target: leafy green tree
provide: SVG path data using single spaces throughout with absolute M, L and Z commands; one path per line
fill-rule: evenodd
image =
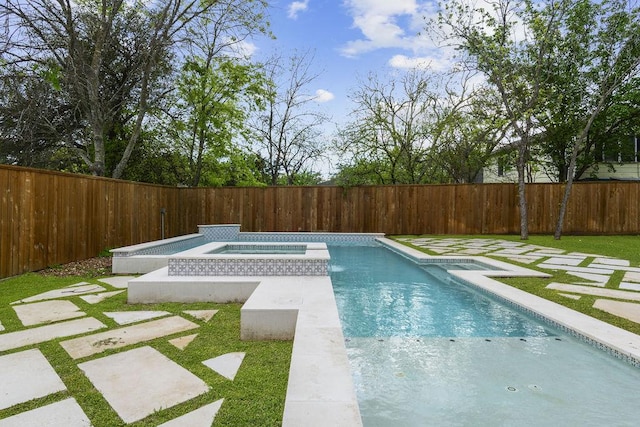
M 613 95 L 613 99 L 608 108 L 595 119 L 585 142 L 585 151 L 579 156 L 576 168 L 575 177 L 581 177 L 588 167 L 597 168 L 599 163 L 603 163 L 610 169 L 614 170 L 619 163 L 640 161 L 636 155 L 631 138 L 640 135 L 640 78 L 636 77 L 632 79 Z
M 285 176 L 280 177 L 279 185 L 285 185 L 308 186 L 312 186 L 321 184 L 323 180 L 322 176 L 319 172 L 309 171 L 305 171 L 295 174 L 292 178 Z
M 465 54 L 468 64 L 485 75 L 487 81 L 498 93 L 508 120 L 517 153 L 518 188 L 520 211 L 520 239 L 528 239 L 528 227 L 527 202 L 525 188 L 525 173 L 532 142 L 532 136 L 539 131 L 536 115 L 542 110 L 546 87 L 556 55 L 556 40 L 570 5 L 565 1 L 554 2 L 549 8 L 530 1 L 498 0 L 491 4 L 491 10 L 473 6 L 462 0 L 455 0 L 444 5 L 438 19 L 438 26 L 447 37 L 452 37 L 457 48 Z
M 265 30 L 265 1 L 259 0 L 168 0 L 161 2 L 110 0 L 36 0 L 32 1 L 8 0 L 0 3 L 0 15 L 6 17 L 9 38 L 1 47 L 4 61 L 19 72 L 29 74 L 37 67 L 62 92 L 82 125 L 82 130 L 65 134 L 56 143 L 63 144 L 81 160 L 92 174 L 122 177 L 151 117 L 165 109 L 163 101 L 173 88 L 173 72 L 180 67 L 182 56 L 176 53 L 196 43 L 207 44 L 207 37 L 214 33 L 217 39 L 225 38 L 230 42 L 216 45 L 219 49 L 243 41 L 247 34 Z M 212 32 L 201 33 L 198 28 L 204 21 Z
M 476 88 L 471 84 L 473 75 L 466 72 L 438 74 L 425 70 L 413 70 L 403 75 L 395 76 L 384 82 L 376 75 L 370 75 L 351 96 L 358 108 L 352 113 L 353 121 L 341 129 L 335 144 L 337 150 L 342 160 L 339 173 L 333 178 L 342 185 L 471 182 L 476 181 L 492 152 L 504 135 L 504 120 L 497 102 L 491 92 L 483 88 Z
M 236 156 L 235 145 L 239 135 L 248 138 L 246 124 L 249 113 L 263 107 L 268 93 L 268 84 L 258 67 L 250 64 L 242 64 L 237 59 L 212 57 L 206 58 L 195 57 L 187 61 L 178 83 L 178 92 L 179 100 L 176 109 L 178 113 L 172 124 L 172 133 L 189 163 L 189 186 L 200 186 L 205 163 L 210 167 L 215 166 L 216 159 L 228 159 L 234 154 L 236 161 L 241 158 Z
M 577 23 L 574 27 L 568 27 L 569 36 L 564 36 L 563 40 L 567 39 L 571 42 L 565 44 L 571 52 L 570 59 L 584 65 L 578 71 L 577 80 L 584 83 L 581 88 L 584 95 L 581 103 L 583 107 L 577 131 L 573 136 L 567 174 L 567 182 L 560 206 L 554 237 L 560 240 L 565 215 L 580 154 L 587 151 L 590 132 L 598 117 L 614 113 L 614 103 L 635 83 L 640 72 L 640 9 L 636 3 L 619 0 L 607 0 L 597 3 L 582 0 L 575 3 L 571 11 Z M 571 31 L 578 33 L 581 43 L 572 43 Z M 596 23 L 582 27 L 586 22 Z
M 504 116 L 500 101 L 497 97 L 495 92 L 486 87 L 468 89 L 469 76 L 463 78 L 462 91 L 454 93 L 443 107 L 444 111 L 438 115 L 438 135 L 437 143 L 434 149 L 433 161 L 439 165 L 446 174 L 445 182 L 462 183 L 471 183 L 476 182 L 480 179 L 483 170 L 490 160 L 495 157 L 497 149 L 503 141 L 507 130 L 508 121 Z
M 122 179 L 139 182 L 144 182 L 163 185 L 176 186 L 184 185 L 188 178 L 188 163 L 186 158 L 168 144 L 160 143 L 154 137 L 144 134 L 140 137 L 140 142 L 136 147 L 132 155 L 137 160 L 129 165 L 124 172 Z
M 64 94 L 59 91 L 36 70 L 31 74 L 16 72 L 15 67 L 7 66 L 0 69 L 0 163 L 49 169 L 68 170 L 82 169 L 82 165 L 77 164 L 75 156 L 67 151 L 60 142 L 63 136 L 80 132 L 83 126 L 72 106 L 64 99 Z
M 542 141 L 543 151 L 554 159 L 559 179 L 567 178 L 566 192 L 561 205 L 556 235 L 558 239 L 579 155 L 588 151 L 585 145 L 592 124 L 611 104 L 613 95 L 637 72 L 639 53 L 638 8 L 626 1 L 614 0 L 595 2 L 587 0 L 551 0 L 540 2 L 528 0 L 499 0 L 491 4 L 491 8 L 478 8 L 464 1 L 453 1 L 444 5 L 438 20 L 438 28 L 463 52 L 468 63 L 481 72 L 500 95 L 518 155 L 517 164 L 521 222 L 521 238 L 526 239 L 528 235 L 527 205 L 525 191 L 525 170 L 536 141 Z

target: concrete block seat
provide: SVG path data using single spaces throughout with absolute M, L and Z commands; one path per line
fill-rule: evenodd
M 241 309 L 241 339 L 263 340 L 268 339 L 294 339 L 283 420 L 283 426 L 358 426 L 362 424 L 334 294 L 330 277 L 274 277 L 263 280 Z

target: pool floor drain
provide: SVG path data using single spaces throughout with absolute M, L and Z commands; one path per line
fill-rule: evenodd
M 512 386 L 507 386 L 506 389 L 507 391 L 512 392 L 517 392 L 517 388 L 516 388 Z

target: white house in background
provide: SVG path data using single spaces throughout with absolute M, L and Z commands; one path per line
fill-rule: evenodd
M 579 180 L 617 180 L 640 181 L 640 136 L 634 136 L 620 142 L 618 146 L 604 150 L 600 149 L 602 161 L 590 167 L 580 176 Z M 509 151 L 502 155 L 496 156 L 492 162 L 483 168 L 482 175 L 482 183 L 502 183 L 517 182 L 518 178 L 515 163 L 515 151 Z M 526 174 L 526 181 L 532 183 L 546 183 L 557 182 L 557 178 L 546 173 L 543 166 L 530 163 L 527 167 Z

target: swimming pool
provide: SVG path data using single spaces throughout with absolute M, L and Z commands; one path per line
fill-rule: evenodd
M 364 426 L 481 425 L 636 425 L 640 412 L 636 402 L 640 391 L 640 370 L 530 317 L 505 306 L 477 291 L 452 279 L 445 270 L 469 267 L 468 265 L 442 264 L 420 266 L 382 247 L 351 247 L 329 246 L 331 258 L 329 271 L 333 283 Z

